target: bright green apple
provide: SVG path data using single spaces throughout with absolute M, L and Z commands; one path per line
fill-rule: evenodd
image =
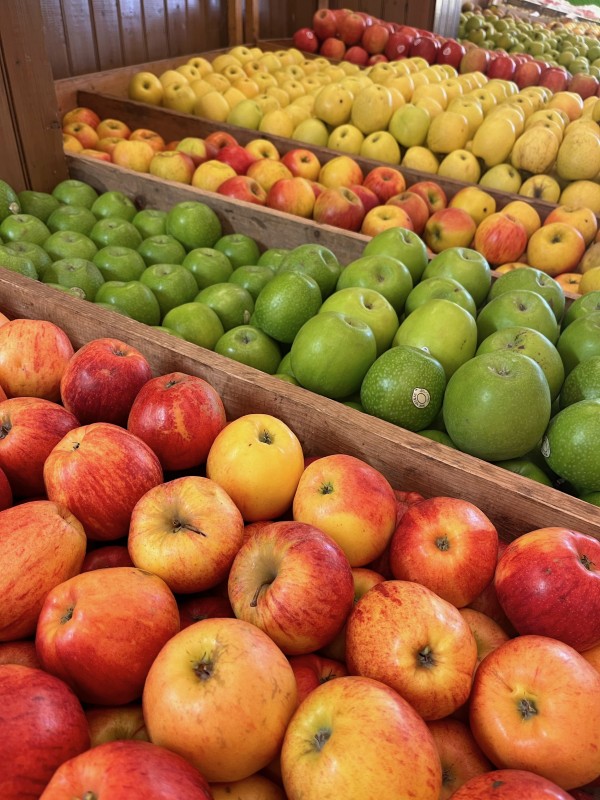
M 136 214 L 132 221 L 140 233 L 143 239 L 166 233 L 166 220 L 167 212 L 159 209 L 143 209 Z
M 189 251 L 196 248 L 209 247 L 213 248 L 222 235 L 222 229 L 220 220 L 214 211 L 204 203 L 197 201 L 183 201 L 173 206 L 167 213 L 166 222 L 166 233 L 174 237 Z
M 124 219 L 130 222 L 135 218 L 138 210 L 132 200 L 121 191 L 117 190 L 112 190 L 101 193 L 91 206 L 91 210 L 98 219 L 108 217 Z
M 567 376 L 581 362 L 600 354 L 600 311 L 595 311 L 575 319 L 561 334 L 557 343 L 557 349 L 561 356 Z
M 65 258 L 83 258 L 87 260 L 92 260 L 98 249 L 92 240 L 85 235 L 74 231 L 57 231 L 49 236 L 44 242 L 42 246 L 53 261 Z
M 89 236 L 99 249 L 108 246 L 118 246 L 136 249 L 141 245 L 142 241 L 141 235 L 136 227 L 130 222 L 124 219 L 116 217 L 106 217 L 98 220 L 90 231 Z
M 44 283 L 58 284 L 67 288 L 78 287 L 83 291 L 85 300 L 94 301 L 98 290 L 104 282 L 103 275 L 93 262 L 85 259 L 76 258 L 56 260 L 46 267 L 41 278 Z
M 44 243 L 51 233 L 46 224 L 36 217 L 32 215 L 22 213 L 20 214 L 12 214 L 6 217 L 0 224 L 0 240 L 7 242 L 25 241 L 40 245 Z
M 600 291 L 593 291 L 576 298 L 569 306 L 565 313 L 562 323 L 563 330 L 571 324 L 575 319 L 600 310 Z
M 254 301 L 255 301 L 262 290 L 273 277 L 276 273 L 274 269 L 265 265 L 249 265 L 240 267 L 233 271 L 227 280 L 244 288 L 250 293 Z
M 399 325 L 398 315 L 391 304 L 381 293 L 374 289 L 353 286 L 335 291 L 323 302 L 319 313 L 334 312 L 342 313 L 349 317 L 362 320 L 371 328 L 375 337 L 378 357 L 390 347 Z
M 215 283 L 220 283 L 228 280 L 232 274 L 233 268 L 229 258 L 223 253 L 213 248 L 195 248 L 186 254 L 181 264 L 194 275 L 199 291 Z
M 232 328 L 224 333 L 217 342 L 214 349 L 216 353 L 230 358 L 238 362 L 255 368 L 269 374 L 275 374 L 281 358 L 281 354 L 278 343 L 261 330 L 249 324 L 244 324 Z
M 88 236 L 98 220 L 91 210 L 83 206 L 67 205 L 59 205 L 59 207 L 50 214 L 46 222 L 48 228 L 51 233 L 61 230 L 66 230 L 77 231 Z
M 146 268 L 138 280 L 150 288 L 157 300 L 160 308 L 161 320 L 172 309 L 182 304 L 192 302 L 197 294 L 197 285 L 193 275 L 180 264 L 162 264 L 158 263 Z
M 157 300 L 151 289 L 139 281 L 107 281 L 100 286 L 96 294 L 95 302 L 110 306 L 113 310 L 118 311 L 138 321 L 150 325 L 158 325 L 160 321 L 160 308 Z
M 334 291 L 341 271 L 341 267 L 335 254 L 328 248 L 322 245 L 309 243 L 294 248 L 284 257 L 279 266 L 278 273 L 291 271 L 303 273 L 313 278 L 319 286 L 323 300 Z
M 495 331 L 508 327 L 528 327 L 539 331 L 554 344 L 558 341 L 559 327 L 553 311 L 544 298 L 536 292 L 526 289 L 513 289 L 501 293 L 484 305 L 479 312 L 477 318 L 478 339 L 480 343 Z
M 219 239 L 214 245 L 214 249 L 226 255 L 234 269 L 241 266 L 250 265 L 255 265 L 260 257 L 260 250 L 256 241 L 251 237 L 244 234 L 227 234 Z
M 137 249 L 147 266 L 157 263 L 183 263 L 186 256 L 186 251 L 182 244 L 172 236 L 168 234 L 160 234 L 143 240 Z
M 5 245 L 7 250 L 30 261 L 35 268 L 37 275 L 41 278 L 45 269 L 52 261 L 47 252 L 39 245 L 32 243 L 21 241 L 19 242 L 10 242 Z
M 38 218 L 46 224 L 49 217 L 62 203 L 50 193 L 31 190 L 24 190 L 18 193 L 18 198 L 21 213 L 30 214 Z
M 478 309 L 484 303 L 491 287 L 491 271 L 487 260 L 479 253 L 473 249 L 461 247 L 451 247 L 437 254 L 429 263 L 423 273 L 423 279 L 436 276 L 443 276 L 452 278 L 460 283 L 471 295 Z
M 553 278 L 543 271 L 528 266 L 523 268 L 511 270 L 501 275 L 493 282 L 487 300 L 491 300 L 502 293 L 514 289 L 526 289 L 537 292 L 546 300 L 552 309 L 558 322 L 562 320 L 565 308 L 565 296 L 561 285 Z
M 474 318 L 476 314 L 476 308 L 474 300 L 467 290 L 457 281 L 451 278 L 443 276 L 434 276 L 420 281 L 412 290 L 407 298 L 405 311 L 407 315 L 411 314 L 415 309 L 431 299 L 445 299 L 456 303 L 469 312 Z
M 224 332 L 223 326 L 216 312 L 207 305 L 195 302 L 188 302 L 169 311 L 162 321 L 163 326 L 174 330 L 182 335 L 185 340 L 210 350 L 214 350 L 215 345 Z
M 361 256 L 342 269 L 336 285 L 336 291 L 354 286 L 373 289 L 384 296 L 392 306 L 399 317 L 403 314 L 406 301 L 413 288 L 413 281 L 409 268 L 395 257 L 383 255 Z
M 75 179 L 66 179 L 57 184 L 52 191 L 51 195 L 61 203 L 69 205 L 73 205 L 84 206 L 91 209 L 93 204 L 98 197 L 98 192 L 90 185 L 82 181 Z
M 194 301 L 204 303 L 216 312 L 226 332 L 236 327 L 248 324 L 254 309 L 254 301 L 252 295 L 244 288 L 236 283 L 220 282 L 206 287 L 194 296 Z
M 367 244 L 363 251 L 362 256 L 381 255 L 390 256 L 402 262 L 408 269 L 411 274 L 414 286 L 420 281 L 428 262 L 427 248 L 422 239 L 415 232 L 399 227 L 392 227 L 375 235 Z
M 322 303 L 321 291 L 316 280 L 309 275 L 301 272 L 279 270 L 266 284 L 257 297 L 251 323 L 262 330 L 278 342 L 291 344 L 304 323 L 317 313 Z
M 105 281 L 114 280 L 127 282 L 133 280 L 138 280 L 146 268 L 144 260 L 137 250 L 126 247 L 112 246 L 108 246 L 100 249 L 94 256 L 92 260 L 100 271 Z

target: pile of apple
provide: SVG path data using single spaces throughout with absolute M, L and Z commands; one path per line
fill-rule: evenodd
M 217 800 L 229 797 L 313 800 L 317 798 L 452 797 L 471 800 L 501 796 L 510 800 L 591 798 L 600 778 L 600 631 L 599 542 L 586 534 L 558 527 L 525 531 L 509 545 L 500 540 L 492 518 L 469 500 L 420 494 L 391 486 L 384 475 L 362 460 L 342 453 L 306 458 L 305 445 L 283 420 L 257 411 L 229 421 L 218 393 L 202 378 L 177 372 L 155 376 L 144 354 L 117 339 L 93 339 L 76 351 L 60 327 L 40 319 L 4 319 L 0 329 L 1 436 L 0 441 L 0 708 L 3 800 L 70 800 L 74 798 Z

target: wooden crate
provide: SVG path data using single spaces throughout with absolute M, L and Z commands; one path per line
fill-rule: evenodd
M 286 422 L 298 435 L 306 456 L 346 453 L 365 460 L 384 474 L 395 488 L 418 491 L 426 496 L 441 495 L 459 497 L 475 503 L 492 519 L 502 537 L 509 540 L 533 529 L 549 526 L 563 526 L 600 538 L 600 515 L 594 506 L 515 474 L 295 386 L 120 315 L 0 268 L 0 311 L 13 318 L 49 319 L 64 329 L 76 348 L 95 338 L 107 336 L 119 338 L 140 350 L 148 359 L 156 376 L 176 370 L 202 377 L 213 385 L 221 395 L 229 418 L 236 418 L 247 413 L 260 412 L 274 415 Z

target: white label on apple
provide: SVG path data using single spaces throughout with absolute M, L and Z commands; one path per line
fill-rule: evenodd
M 430 395 L 427 389 L 421 388 L 414 388 L 412 395 L 412 401 L 414 405 L 418 408 L 424 408 L 428 406 L 430 402 Z
M 541 447 L 541 454 L 545 457 L 543 458 L 548 458 L 550 455 L 550 445 L 549 440 L 547 436 L 544 436 Z

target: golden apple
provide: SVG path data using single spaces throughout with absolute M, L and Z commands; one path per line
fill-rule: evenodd
M 479 181 L 479 185 L 488 188 L 510 193 L 517 193 L 522 185 L 522 179 L 520 174 L 510 163 L 502 163 L 496 165 L 485 171 Z
M 435 153 L 447 154 L 457 150 L 463 150 L 468 140 L 469 127 L 467 120 L 463 115 L 453 111 L 444 111 L 431 120 L 427 136 L 427 146 Z
M 506 213 L 519 220 L 525 228 L 529 238 L 541 225 L 541 219 L 536 209 L 530 204 L 524 201 L 518 200 L 514 200 L 503 206 L 500 210 L 501 213 Z
M 481 189 L 476 186 L 469 186 L 461 189 L 451 198 L 448 205 L 451 207 L 461 208 L 467 212 L 477 225 L 485 218 L 496 211 L 496 201 L 490 194 Z
M 411 146 L 406 151 L 400 164 L 407 169 L 413 169 L 419 171 L 430 173 L 437 173 L 439 166 L 439 162 L 435 155 L 426 147 L 418 146 Z

